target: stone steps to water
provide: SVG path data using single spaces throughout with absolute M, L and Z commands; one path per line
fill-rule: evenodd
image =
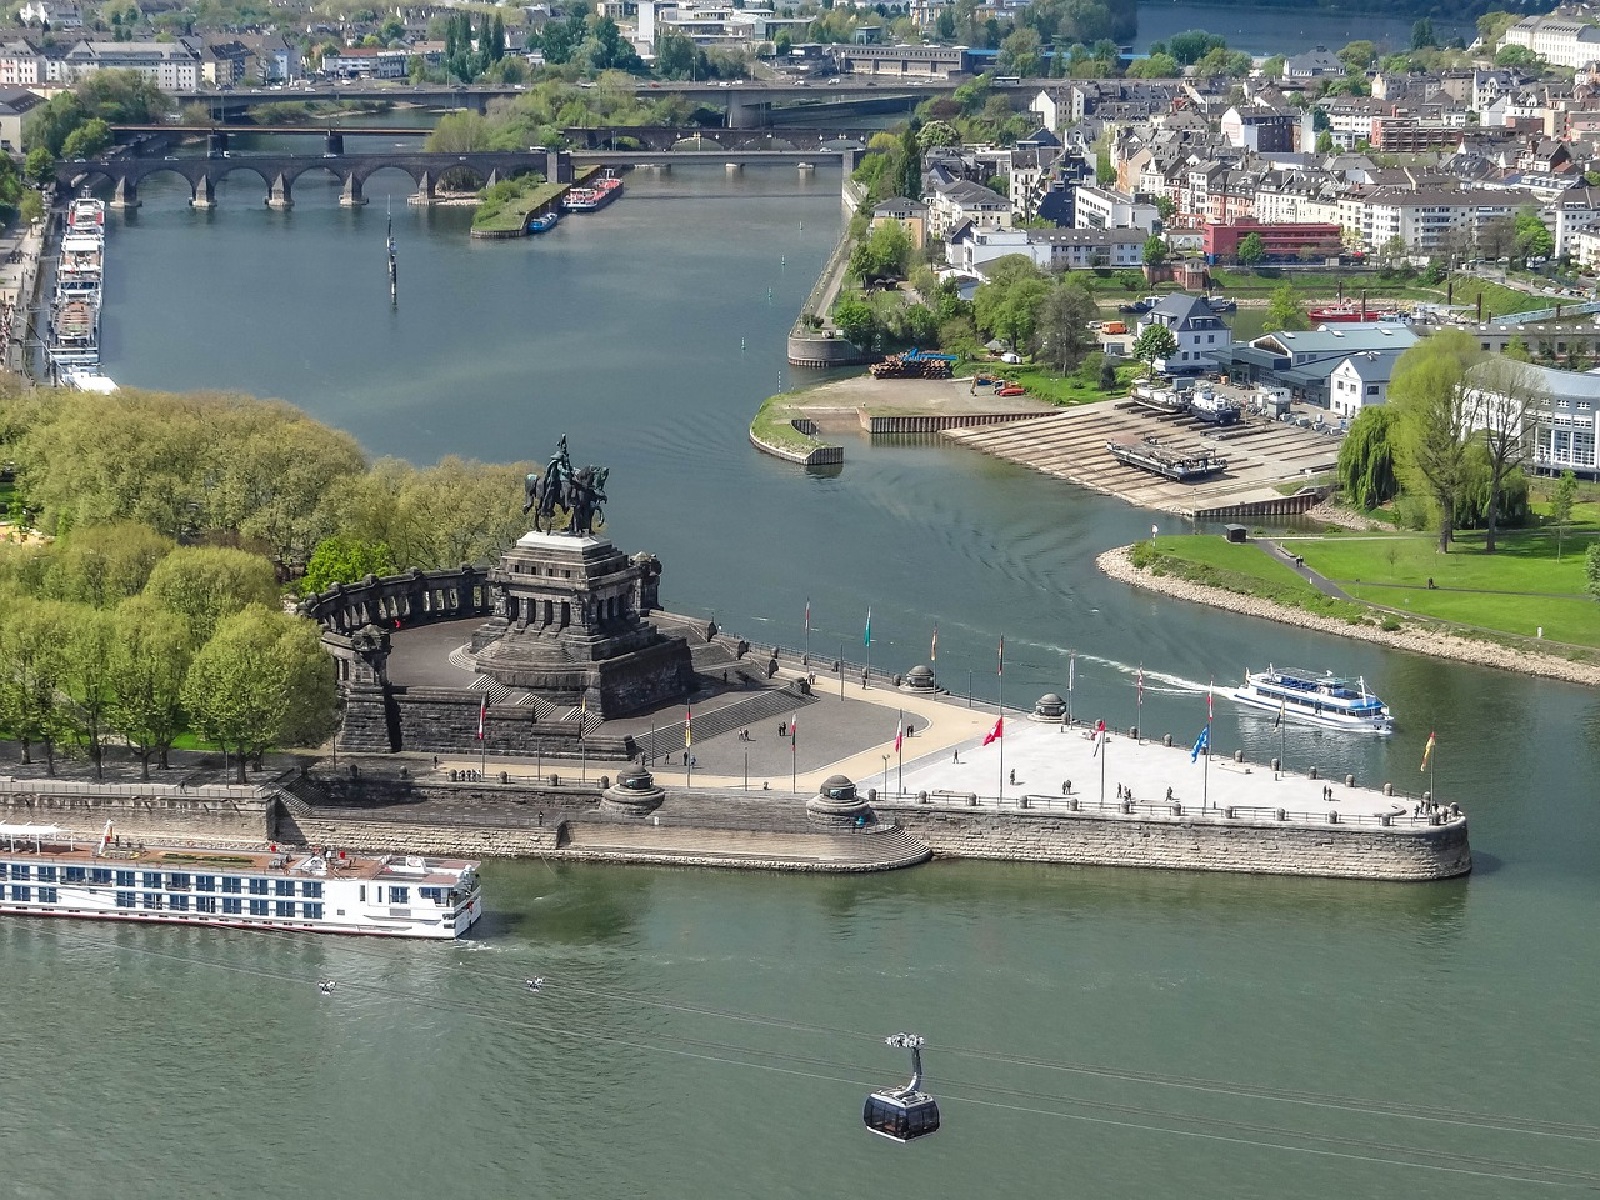
M 709 711 L 692 719 L 695 736 L 705 740 L 724 734 L 738 728 L 756 726 L 774 717 L 781 716 L 815 701 L 816 696 L 803 696 L 785 689 L 761 693 Z M 655 729 L 653 735 L 648 733 L 635 737 L 636 744 L 649 755 L 676 752 L 684 747 L 684 721 Z
M 831 871 L 881 870 L 921 863 L 932 855 L 927 846 L 897 831 L 864 835 L 816 833 L 786 833 L 779 835 L 743 830 L 645 826 L 571 822 L 562 849 L 578 857 L 609 857 L 621 860 L 682 863 L 696 865 L 757 865 L 777 869 Z

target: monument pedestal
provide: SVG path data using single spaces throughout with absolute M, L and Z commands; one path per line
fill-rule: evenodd
M 472 644 L 478 672 L 509 688 L 523 689 L 557 704 L 584 705 L 596 717 L 613 718 L 683 697 L 694 689 L 694 673 L 686 640 L 663 635 L 643 617 L 656 607 L 660 563 L 650 555 L 626 556 L 601 537 L 529 532 L 506 553 L 487 579 L 494 616 L 474 633 Z

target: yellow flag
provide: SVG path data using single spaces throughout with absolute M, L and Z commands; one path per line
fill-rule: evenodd
M 1430 731 L 1430 735 L 1426 743 L 1421 765 L 1419 769 L 1425 772 L 1428 768 L 1430 758 L 1435 746 L 1435 736 L 1434 732 Z

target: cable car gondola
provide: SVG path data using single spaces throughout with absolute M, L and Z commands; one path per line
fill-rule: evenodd
M 863 1111 L 863 1122 L 869 1132 L 903 1143 L 937 1132 L 940 1127 L 940 1113 L 935 1099 L 922 1090 L 921 1049 L 925 1043 L 920 1035 L 902 1032 L 886 1037 L 886 1044 L 911 1050 L 913 1073 L 910 1082 L 903 1088 L 882 1090 L 871 1093 L 866 1099 Z

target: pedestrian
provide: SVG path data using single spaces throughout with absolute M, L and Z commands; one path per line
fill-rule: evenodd
M 1070 795 L 1071 789 L 1071 780 L 1064 780 L 1062 784 L 1062 795 L 1066 796 Z
M 1120 800 L 1123 796 L 1123 787 L 1121 783 L 1118 783 L 1116 789 L 1116 798 Z
M 960 750 L 956 749 L 953 755 L 953 760 L 954 764 L 958 765 L 960 764 L 959 751 Z
M 1169 785 L 1166 789 L 1165 797 L 1167 802 L 1171 802 L 1173 798 L 1172 788 Z
M 1012 786 L 1016 784 L 1015 770 L 1014 768 L 1009 771 L 1009 782 Z
M 778 729 L 778 735 L 780 739 L 786 736 L 787 732 L 787 722 L 780 722 Z

